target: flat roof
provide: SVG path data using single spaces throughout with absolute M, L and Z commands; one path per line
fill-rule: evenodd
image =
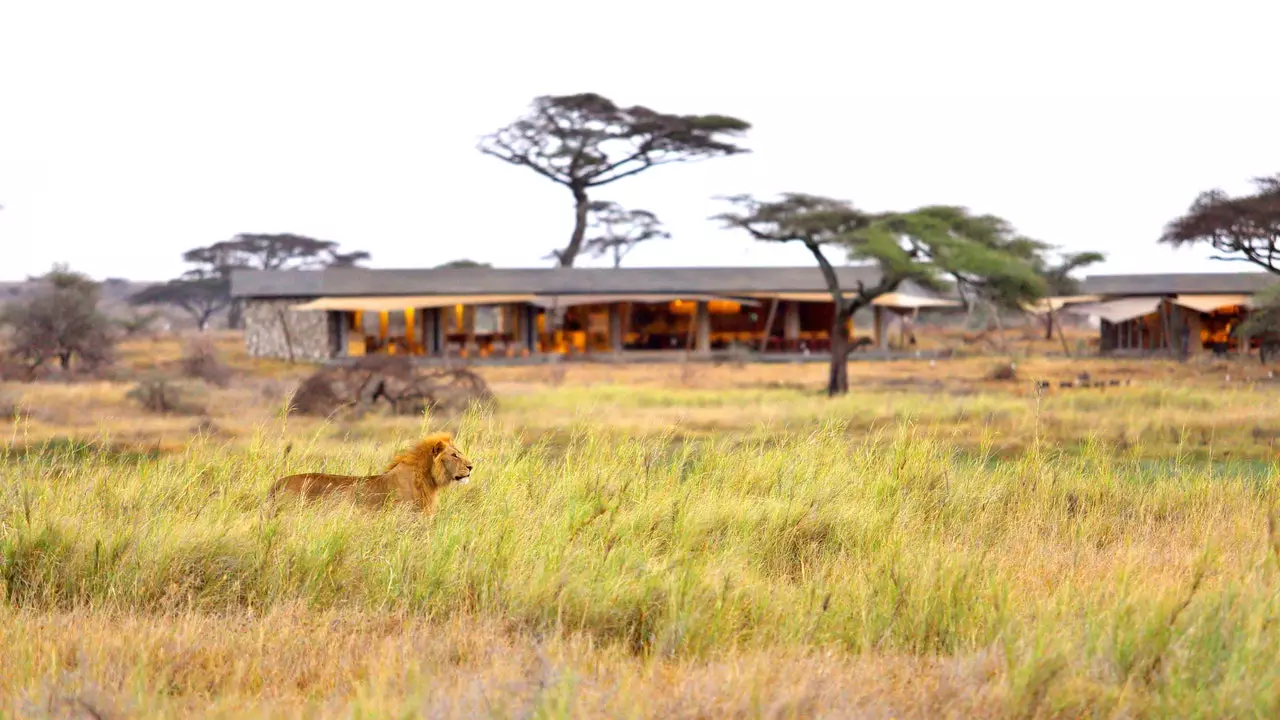
M 1142 274 L 1090 275 L 1082 280 L 1080 290 L 1082 294 L 1135 296 L 1142 295 L 1215 294 L 1252 294 L 1280 281 L 1280 275 L 1264 272 L 1223 272 L 1219 273 Z
M 614 268 L 470 268 L 402 269 L 336 268 L 317 270 L 239 270 L 231 273 L 231 294 L 238 298 L 307 298 L 349 296 L 406 295 L 484 295 L 509 294 L 556 295 L 651 294 L 693 294 L 727 296 L 747 296 L 758 293 L 823 292 L 827 286 L 817 265 L 797 267 Z M 876 268 L 870 266 L 843 266 L 836 269 L 843 287 L 852 289 L 860 282 L 872 286 L 881 276 Z M 930 295 L 905 282 L 901 290 L 915 294 Z

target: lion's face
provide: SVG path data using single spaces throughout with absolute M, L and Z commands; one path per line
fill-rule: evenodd
M 452 442 L 444 444 L 435 460 L 436 478 L 437 487 L 455 482 L 461 484 L 468 482 L 473 465 L 469 459 L 464 456 Z

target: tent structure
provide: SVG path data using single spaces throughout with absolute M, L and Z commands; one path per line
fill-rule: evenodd
M 1163 299 L 1158 297 L 1137 297 L 1133 298 L 1124 298 L 1102 302 L 1075 306 L 1074 311 L 1096 316 L 1103 320 L 1113 323 L 1120 323 L 1155 312 Z
M 535 295 L 454 295 L 414 296 L 408 295 L 321 297 L 306 303 L 291 306 L 289 309 L 303 311 L 360 311 L 373 312 L 403 310 L 407 308 L 432 308 L 447 307 L 462 304 L 485 305 L 534 301 Z
M 1222 308 L 1247 305 L 1251 299 L 1251 296 L 1242 294 L 1217 294 L 1213 295 L 1177 295 L 1173 301 L 1177 305 L 1208 314 Z

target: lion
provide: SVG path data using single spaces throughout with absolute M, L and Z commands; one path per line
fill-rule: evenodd
M 274 497 L 284 492 L 297 493 L 307 500 L 330 494 L 349 494 L 360 504 L 371 507 L 380 507 L 389 500 L 409 503 L 428 514 L 435 513 L 438 501 L 438 492 L 452 483 L 463 484 L 469 481 L 473 465 L 456 447 L 449 432 L 429 435 L 412 447 L 396 455 L 381 475 L 351 476 L 317 473 L 294 474 L 280 478 L 271 487 L 268 496 Z

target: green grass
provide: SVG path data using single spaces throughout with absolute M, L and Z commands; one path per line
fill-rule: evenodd
M 91 613 L 103 617 L 260 617 L 287 610 L 417 618 L 431 624 L 496 623 L 515 636 L 577 641 L 637 662 L 702 665 L 757 653 L 833 653 L 835 658 L 970 658 L 996 652 L 999 692 L 988 709 L 997 714 L 1238 716 L 1280 713 L 1279 571 L 1267 517 L 1280 492 L 1266 462 L 1213 461 L 1176 451 L 1155 462 L 1141 445 L 1112 443 L 1103 406 L 1081 397 L 1044 400 L 1039 412 L 1092 413 L 1100 431 L 1067 447 L 1032 433 L 1014 458 L 997 454 L 998 436 L 983 419 L 1003 411 L 1006 424 L 1042 420 L 1026 399 L 855 396 L 828 406 L 793 391 L 625 392 L 611 388 L 589 401 L 570 392 L 561 403 L 530 395 L 508 403 L 541 403 L 548 413 L 585 411 L 551 440 L 494 417 L 468 416 L 458 426 L 458 443 L 477 463 L 474 483 L 447 491 L 434 519 L 396 508 L 373 513 L 348 506 L 264 506 L 265 487 L 278 475 L 308 468 L 362 474 L 386 462 L 388 443 L 333 444 L 322 430 L 303 437 L 274 425 L 244 450 L 196 440 L 178 457 L 129 457 L 79 444 L 28 448 L 0 456 L 0 594 L 12 619 Z M 626 433 L 629 409 L 769 408 L 789 426 L 761 424 L 733 433 Z M 11 639 L 0 694 L 53 681 L 38 637 Z M 1128 394 L 1120 413 L 1132 427 L 1144 413 L 1203 410 L 1202 394 L 1161 390 Z M 134 668 L 111 692 L 156 703 L 165 696 L 161 671 L 144 672 Z M 897 402 L 900 420 L 871 435 L 857 430 L 857 409 Z M 357 677 L 344 687 L 357 707 L 388 708 Z M 935 422 L 959 414 L 973 429 L 962 444 Z M 210 696 L 253 689 L 229 681 Z M 601 412 L 613 413 L 621 430 L 601 423 Z

